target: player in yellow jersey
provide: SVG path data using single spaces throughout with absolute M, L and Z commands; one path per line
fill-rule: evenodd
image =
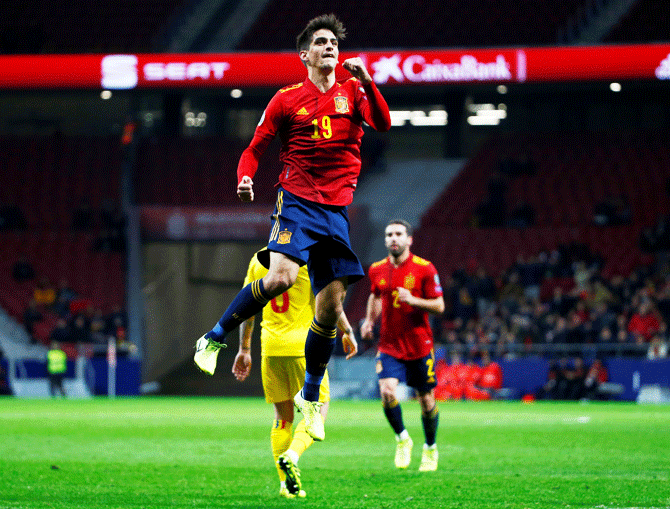
M 306 369 L 305 348 L 306 334 L 314 317 L 315 301 L 306 265 L 299 269 L 296 283 L 286 292 L 270 301 L 269 305 L 263 308 L 261 327 L 261 373 L 266 402 L 274 404 L 275 416 L 271 431 L 271 446 L 280 480 L 280 495 L 287 498 L 304 497 L 297 463 L 302 453 L 313 444 L 313 440 L 305 430 L 305 419 L 301 420 L 293 434 L 294 406 L 293 398 L 300 390 L 304 382 Z M 240 339 L 239 350 L 235 358 L 232 370 L 238 381 L 247 379 L 251 366 L 251 338 L 256 319 L 252 317 L 244 322 L 240 328 Z M 358 350 L 353 331 L 343 312 L 337 324 L 343 333 L 342 338 L 343 347 L 348 359 L 354 356 Z M 244 285 L 264 277 L 268 270 L 261 265 L 256 253 L 250 261 Z M 330 399 L 328 375 L 326 371 L 320 390 L 319 402 L 321 414 L 325 420 Z

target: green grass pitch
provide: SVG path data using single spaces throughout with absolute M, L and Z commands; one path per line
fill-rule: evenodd
M 417 402 L 403 402 L 404 419 L 415 444 L 411 466 L 404 472 L 393 467 L 394 438 L 377 401 L 333 401 L 326 425 L 326 441 L 313 445 L 300 460 L 306 500 L 286 500 L 278 498 L 278 481 L 270 452 L 269 433 L 273 416 L 271 406 L 257 398 L 141 398 L 81 401 L 0 399 L 0 508 L 280 508 L 296 506 L 307 508 L 595 508 L 670 507 L 670 407 L 628 404 L 524 403 L 516 402 L 470 403 L 441 403 L 438 445 L 441 457 L 437 473 L 417 472 L 423 439 Z

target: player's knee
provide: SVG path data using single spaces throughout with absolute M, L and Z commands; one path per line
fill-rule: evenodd
M 390 404 L 395 402 L 396 400 L 395 392 L 394 388 L 386 386 L 380 387 L 380 392 L 381 398 L 384 404 Z
M 328 325 L 335 326 L 343 311 L 343 308 L 341 302 L 333 300 L 328 301 L 321 301 L 316 311 L 316 315 L 318 322 L 324 325 Z
M 269 273 L 263 280 L 265 291 L 273 297 L 275 297 L 282 294 L 292 287 L 295 282 L 296 278 L 286 271 L 279 271 L 271 274 Z

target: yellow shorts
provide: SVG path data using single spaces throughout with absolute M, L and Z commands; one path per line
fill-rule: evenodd
M 294 395 L 300 391 L 304 383 L 306 368 L 306 362 L 305 357 L 269 356 L 263 356 L 261 362 L 261 368 L 262 382 L 266 401 L 269 403 L 277 403 L 293 399 Z M 329 383 L 328 373 L 326 370 L 320 389 L 320 393 L 319 402 L 326 402 L 330 400 Z

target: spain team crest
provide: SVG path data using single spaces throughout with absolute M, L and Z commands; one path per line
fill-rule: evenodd
M 337 113 L 348 113 L 349 111 L 348 98 L 344 96 L 336 96 L 334 97 L 335 105 L 335 109 Z
M 409 274 L 405 276 L 403 285 L 406 289 L 411 290 L 414 288 L 416 281 L 413 275 L 414 274 Z
M 290 243 L 291 239 L 292 232 L 288 231 L 281 231 L 278 236 L 277 243 L 280 244 L 286 244 Z

